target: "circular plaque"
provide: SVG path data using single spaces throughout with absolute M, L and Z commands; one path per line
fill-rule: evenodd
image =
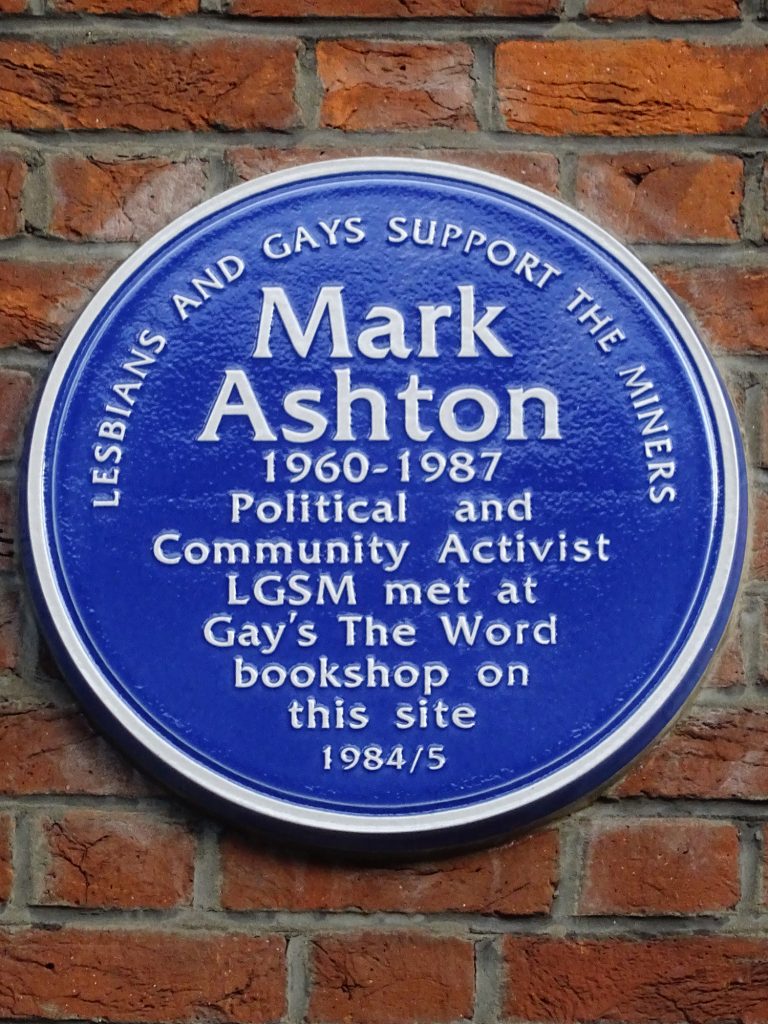
M 419 851 L 484 840 L 552 815 L 609 781 L 666 727 L 688 698 L 721 636 L 733 601 L 743 558 L 746 509 L 742 450 L 727 397 L 699 340 L 664 288 L 630 253 L 602 230 L 552 198 L 490 174 L 447 164 L 398 159 L 360 159 L 305 166 L 235 188 L 187 214 L 147 243 L 99 290 L 61 349 L 43 393 L 30 442 L 26 496 L 29 574 L 42 623 L 61 665 L 91 716 L 140 762 L 174 788 L 243 823 L 324 845 L 379 851 Z

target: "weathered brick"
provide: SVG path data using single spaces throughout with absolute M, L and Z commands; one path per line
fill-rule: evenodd
M 23 227 L 22 209 L 21 208 L 22 192 L 27 172 L 27 165 L 20 157 L 13 154 L 0 154 L 0 237 L 10 237 L 16 235 Z
M 518 132 L 549 135 L 565 134 L 623 136 L 633 135 L 729 133 L 742 130 L 753 115 L 763 110 L 768 82 L 768 49 L 755 47 L 713 46 L 677 40 L 626 40 L 588 39 L 553 41 L 516 40 L 501 43 L 496 50 L 496 77 L 500 108 L 507 127 Z
M 38 903 L 45 905 L 76 906 L 106 908 L 147 908 L 160 909 L 190 904 L 192 895 L 195 843 L 189 831 L 179 824 L 160 821 L 150 815 L 135 813 L 113 814 L 83 811 L 73 811 L 44 819 L 41 823 L 44 867 Z
M 7 902 L 11 895 L 13 880 L 13 856 L 12 847 L 14 826 L 12 818 L 6 814 L 1 814 L 0 819 L 0 902 Z
M 132 41 L 64 46 L 57 50 L 39 43 L 8 40 L 0 43 L 0 126 L 16 130 L 101 130 L 108 129 L 141 131 L 227 129 L 287 129 L 297 121 L 294 97 L 296 45 L 293 41 L 225 39 L 181 46 L 159 41 Z
M 732 404 L 734 414 L 745 440 L 748 440 L 747 435 L 752 431 L 747 421 L 746 396 L 746 390 L 754 385 L 754 380 L 745 367 L 737 367 L 718 360 L 719 364 L 718 368 L 721 378 Z M 744 452 L 749 460 L 749 451 Z
M 480 150 L 455 150 L 440 148 L 423 149 L 388 147 L 385 155 L 436 160 L 466 165 L 499 174 L 546 192 L 557 193 L 559 164 L 555 155 L 543 153 L 488 152 Z M 240 147 L 228 150 L 227 158 L 239 180 L 248 180 L 273 171 L 312 162 L 370 155 L 371 149 L 346 146 L 340 149 L 299 147 L 287 149 Z
M 73 14 L 118 15 L 131 14 L 170 17 L 192 14 L 198 10 L 198 0 L 53 0 L 55 11 L 64 14 Z
M 360 0 L 234 0 L 230 10 L 234 14 L 258 17 L 339 17 L 404 18 L 455 17 L 460 18 L 477 17 L 519 17 L 552 15 L 559 12 L 561 0 L 366 0 L 361 5 Z
M 21 651 L 21 624 L 18 597 L 15 593 L 0 592 L 0 671 L 13 670 L 17 667 Z
M 722 689 L 743 685 L 746 681 L 743 648 L 743 634 L 737 617 L 735 617 L 724 640 L 712 661 L 705 677 L 705 686 Z
M 76 317 L 108 273 L 109 266 L 78 262 L 52 263 L 37 261 L 7 261 L 0 261 L 0 292 L 3 296 L 3 302 L 0 306 L 0 349 L 12 346 L 28 346 L 50 351 L 60 342 Z
M 0 571 L 8 571 L 13 569 L 15 556 L 16 528 L 16 507 L 14 497 L 15 489 L 7 484 L 0 484 Z M 0 383 L 0 395 L 2 395 L 2 387 Z
M 760 427 L 760 439 L 759 464 L 761 468 L 768 468 L 768 389 L 763 388 L 761 392 Z
M 611 155 L 589 155 L 578 159 L 576 182 L 577 201 L 582 210 L 609 230 L 630 242 L 736 241 L 739 237 L 740 214 L 744 185 L 742 160 L 731 156 L 713 156 L 693 157 L 671 153 L 638 153 Z
M 142 241 L 206 198 L 208 191 L 207 166 L 205 161 L 194 159 L 174 161 L 166 159 L 110 160 L 76 156 L 57 156 L 51 162 L 52 192 L 54 208 L 49 229 L 52 234 L 68 239 L 108 241 Z
M 763 353 L 768 351 L 768 269 L 756 268 L 745 269 L 731 266 L 684 268 L 658 267 L 658 272 L 664 282 L 687 306 L 694 320 L 698 323 L 706 340 L 726 352 L 743 353 Z
M 736 799 L 759 800 L 768 798 L 768 713 L 754 710 L 700 709 L 694 717 L 686 717 L 645 756 L 613 790 L 615 797 L 642 796 L 673 798 Z
M 757 670 L 757 683 L 762 687 L 768 686 L 768 602 L 762 602 L 760 616 L 761 622 L 757 629 L 760 647 Z
M 739 0 L 587 0 L 585 12 L 590 17 L 609 19 L 629 19 L 647 17 L 660 21 L 715 21 L 736 19 L 740 18 Z
M 587 1021 L 608 1020 L 638 1024 L 708 1024 L 722 1020 L 738 1020 L 748 1024 L 764 1024 L 768 1019 L 768 974 L 765 970 L 768 945 L 765 940 L 734 937 L 679 937 L 647 941 L 618 939 L 583 940 L 509 936 L 505 941 L 506 983 L 504 1014 L 512 1018 L 540 1021 Z
M 367 912 L 470 912 L 515 915 L 546 913 L 551 905 L 557 880 L 558 841 L 555 832 L 545 832 L 479 853 L 466 854 L 437 862 L 421 862 L 393 867 L 357 867 L 335 864 L 260 848 L 251 841 L 230 835 L 222 845 L 222 904 L 229 909 L 308 911 L 361 910 Z
M 30 374 L 22 371 L 0 368 L 0 458 L 8 458 L 17 455 L 21 446 L 26 417 L 30 407 L 34 388 L 34 381 Z M 0 309 L 0 322 L 4 314 Z
M 739 865 L 739 837 L 737 829 L 729 824 L 686 819 L 682 820 L 640 820 L 593 824 L 589 829 L 586 841 L 583 887 L 579 905 L 580 913 L 588 915 L 632 915 L 693 914 L 732 910 L 740 898 Z
M 309 1014 L 315 1024 L 359 1024 L 410 1024 L 428 1021 L 432 1024 L 470 1019 L 472 1015 L 474 984 L 473 945 L 459 938 L 429 936 L 399 932 L 394 934 L 369 933 L 321 936 L 311 943 L 311 967 L 312 983 Z
M 752 533 L 753 541 L 753 548 L 750 569 L 751 577 L 760 581 L 768 580 L 768 495 L 761 492 L 755 492 L 752 498 L 752 509 L 754 520 Z
M 419 43 L 343 40 L 319 42 L 317 48 L 318 73 L 323 87 L 321 119 L 323 125 L 347 131 L 404 130 L 443 126 L 459 129 L 475 129 L 477 124 L 473 108 L 472 66 L 473 56 L 471 48 L 463 43 Z
M 166 932 L 84 930 L 65 928 L 57 931 L 34 929 L 0 931 L 0 1013 L 6 1017 L 101 1020 L 127 1022 L 194 1022 L 203 1019 L 250 1024 L 273 1022 L 282 1017 L 284 1004 L 284 939 L 277 937 L 255 937 L 237 934 L 174 934 Z
M 12 795 L 67 793 L 128 796 L 157 795 L 158 791 L 123 759 L 108 742 L 94 733 L 82 715 L 66 710 L 45 709 L 0 714 L 0 792 Z

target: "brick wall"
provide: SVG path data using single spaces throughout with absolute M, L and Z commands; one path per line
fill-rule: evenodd
M 758 0 L 567 0 L 486 0 L 200 0 L 128 0 L 0 0 L 0 463 L 0 1019 L 401 1024 L 471 1021 L 606 1021 L 645 1024 L 768 1023 L 768 890 L 764 882 L 768 827 L 768 676 L 761 646 L 768 589 L 768 270 L 765 156 L 768 151 L 768 23 Z M 561 196 L 626 240 L 682 300 L 716 356 L 742 419 L 753 481 L 752 555 L 727 641 L 686 717 L 620 782 L 591 807 L 524 839 L 438 862 L 374 868 L 277 851 L 223 829 L 140 775 L 81 716 L 37 634 L 14 562 L 16 471 L 23 426 L 52 353 L 93 290 L 133 247 L 182 211 L 231 184 L 289 164 L 333 156 L 382 152 L 438 156 L 488 168 Z

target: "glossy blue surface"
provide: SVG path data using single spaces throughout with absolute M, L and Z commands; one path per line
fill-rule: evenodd
M 42 503 L 29 502 L 32 575 L 47 550 L 61 601 L 52 600 L 50 582 L 36 585 L 41 615 L 75 686 L 94 714 L 155 772 L 224 813 L 340 846 L 356 846 L 379 819 L 409 819 L 408 828 L 385 823 L 371 847 L 423 848 L 495 834 L 556 811 L 612 777 L 662 729 L 688 696 L 722 632 L 741 566 L 744 521 L 740 447 L 722 394 L 705 359 L 622 254 L 541 196 L 498 192 L 490 179 L 452 180 L 422 169 L 366 169 L 359 165 L 301 180 L 280 179 L 262 192 L 234 191 L 227 204 L 178 229 L 143 255 L 63 355 L 59 378 L 47 391 L 30 456 Z M 322 289 L 341 288 L 351 357 L 332 358 L 330 317 L 323 313 L 306 355 L 296 352 L 278 311 L 272 319 L 269 358 L 253 358 L 267 288 L 282 288 L 302 329 Z M 285 503 L 288 490 L 314 504 L 321 495 L 405 503 L 407 522 L 258 522 L 252 507 L 264 497 Z M 269 665 L 292 666 L 352 663 L 417 666 L 415 686 L 335 686 L 336 670 L 309 686 L 235 686 L 237 656 L 245 682 Z M 352 572 L 355 600 L 269 607 L 252 596 L 254 576 L 326 573 L 335 584 Z M 450 440 L 438 418 L 439 404 L 457 388 L 481 389 L 499 424 L 478 441 Z M 386 408 L 388 440 L 372 440 L 369 402 L 355 402 L 351 441 L 335 438 L 337 375 L 348 370 L 352 387 L 376 388 Z M 213 416 L 225 373 L 243 371 L 275 440 L 253 440 L 254 423 L 245 415 Z M 289 480 L 284 459 L 297 451 L 334 465 L 352 450 L 352 473 L 371 461 L 364 481 Z M 304 401 L 330 420 L 322 437 L 310 442 L 285 440 L 280 428 L 308 431 L 283 410 L 285 395 L 297 389 L 320 389 L 321 400 Z M 405 357 L 364 355 L 355 347 L 359 331 L 392 317 L 374 306 L 402 313 Z M 445 622 L 462 614 L 512 626 L 510 642 L 448 643 Z M 535 397 L 524 405 L 523 439 L 510 424 L 508 390 L 546 388 L 558 406 L 560 437 L 543 438 L 545 405 Z M 204 622 L 219 615 L 214 635 L 286 625 L 273 654 L 242 643 L 222 648 L 205 640 Z M 457 503 L 517 499 L 518 521 L 456 523 Z M 434 592 L 442 603 L 399 607 L 384 601 L 391 580 L 448 584 Z M 484 474 L 499 451 L 492 480 L 427 480 L 445 454 L 469 452 L 475 473 Z M 420 406 L 421 441 L 407 434 L 401 393 L 414 373 L 435 396 Z M 372 616 L 389 629 L 386 647 L 347 636 L 344 615 Z M 434 326 L 437 355 L 419 356 L 420 312 L 424 305 L 452 307 Z M 496 355 L 469 326 L 462 357 L 461 304 L 475 326 L 490 306 L 489 328 L 511 355 Z M 256 541 L 287 542 L 292 564 L 253 564 Z M 249 564 L 212 564 L 213 544 L 242 540 Z M 455 432 L 477 428 L 484 414 L 471 398 L 455 405 Z M 440 553 L 451 530 L 465 547 L 488 540 L 468 562 Z M 169 561 L 191 540 L 191 563 L 163 564 L 152 552 L 160 535 Z M 248 807 L 220 792 L 213 775 L 254 795 Z M 361 563 L 329 563 L 326 541 L 353 555 L 357 538 Z M 481 686 L 477 669 L 490 661 L 505 674 L 498 686 Z M 399 239 L 419 217 L 423 241 L 435 220 L 435 245 Z M 301 564 L 298 542 L 318 542 L 319 564 Z M 423 691 L 424 665 L 449 678 L 431 693 Z M 140 719 L 161 742 L 151 751 L 130 724 Z M 254 503 L 233 523 L 233 490 Z M 540 260 L 529 273 L 514 270 L 527 250 Z M 73 655 L 69 631 L 79 637 L 90 671 Z M 669 437 L 672 450 L 643 451 L 644 442 Z M 578 298 L 581 287 L 602 309 L 579 323 L 592 301 Z M 408 706 L 427 715 L 429 725 L 410 725 Z M 398 647 L 390 631 L 399 622 L 410 642 Z M 267 452 L 274 452 L 277 480 L 266 480 Z M 363 729 L 352 728 L 351 707 L 370 719 Z M 378 537 L 382 564 L 371 564 L 371 536 Z M 273 260 L 285 239 L 293 246 L 301 250 Z M 472 229 L 487 240 L 463 251 Z M 96 678 L 118 699 L 107 708 Z M 597 344 L 615 326 L 626 338 Z M 189 764 L 213 772 L 202 783 Z M 510 561 L 498 561 L 501 537 Z M 410 481 L 398 476 L 409 458 Z M 333 245 L 328 228 L 341 219 Z

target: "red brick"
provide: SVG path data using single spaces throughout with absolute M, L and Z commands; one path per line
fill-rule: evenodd
M 195 844 L 193 838 L 183 826 L 158 820 L 149 815 L 128 812 L 121 815 L 83 811 L 73 811 L 41 821 L 45 866 L 38 904 L 131 909 L 136 908 L 162 909 L 190 904 L 192 896 Z
M 21 624 L 18 599 L 16 595 L 11 593 L 0 593 L 0 671 L 14 670 L 18 666 L 21 650 Z
M 9 815 L 2 814 L 0 818 L 0 902 L 7 902 L 11 894 L 13 879 L 13 862 L 12 845 L 14 825 Z
M 184 46 L 157 41 L 133 41 L 62 46 L 58 51 L 39 43 L 8 40 L 0 43 L 0 94 L 3 98 L 0 126 L 16 130 L 103 130 L 108 129 L 145 131 L 227 129 L 287 129 L 297 122 L 294 97 L 296 45 L 293 41 L 241 40 L 224 39 Z
M 470 1019 L 472 1015 L 474 980 L 473 945 L 459 938 L 429 936 L 399 932 L 391 934 L 350 934 L 319 937 L 311 943 L 312 984 L 309 1015 L 314 1024 L 361 1024 L 411 1024 L 428 1021 L 432 1024 Z
M 0 792 L 12 795 L 61 794 L 69 793 L 124 796 L 157 795 L 158 791 L 116 753 L 113 747 L 92 731 L 83 716 L 67 710 L 46 709 L 0 714 Z
M 261 17 L 337 17 L 404 18 L 455 17 L 459 18 L 476 17 L 519 17 L 552 15 L 559 12 L 561 0 L 364 0 L 364 4 L 357 0 L 234 0 L 230 10 L 233 14 Z
M 578 204 L 584 212 L 609 230 L 630 242 L 736 241 L 739 237 L 740 210 L 743 197 L 743 162 L 736 157 L 726 156 L 689 157 L 672 153 L 626 153 L 613 156 L 585 156 L 578 160 L 576 186 Z
M 19 233 L 23 227 L 23 222 L 21 206 L 22 191 L 27 171 L 27 164 L 19 157 L 12 154 L 0 154 L 0 237 L 10 237 Z
M 0 368 L 0 458 L 8 458 L 17 455 L 20 448 L 27 414 L 30 408 L 34 387 L 34 381 L 30 374 L 22 371 Z M 0 308 L 0 323 L 4 314 Z M 9 296 L 4 295 L 4 301 L 8 302 Z
M 421 862 L 393 867 L 361 867 L 333 864 L 286 853 L 263 850 L 252 841 L 230 835 L 222 845 L 222 903 L 227 909 L 246 910 L 324 911 L 359 910 L 367 912 L 469 912 L 520 915 L 546 913 L 550 909 L 557 880 L 558 839 L 555 832 L 545 832 L 479 853 L 466 854 L 437 862 Z
M 501 43 L 496 50 L 496 72 L 500 109 L 508 128 L 518 132 L 549 135 L 569 134 L 621 136 L 634 135 L 730 133 L 742 131 L 751 117 L 763 109 L 768 83 L 768 52 L 765 48 L 695 44 L 679 40 L 625 40 L 589 39 L 553 41 L 516 40 Z
M 436 44 L 345 40 L 319 42 L 317 48 L 318 73 L 324 90 L 320 120 L 324 126 L 351 131 L 404 130 L 443 126 L 459 129 L 475 129 L 477 124 L 473 108 L 472 49 L 464 43 Z
M 683 268 L 661 267 L 657 269 L 663 281 L 686 305 L 703 332 L 705 339 L 726 352 L 743 353 L 763 353 L 768 351 L 768 268 L 743 269 L 738 267 L 719 266 L 702 268 Z
M 739 0 L 587 0 L 585 11 L 587 16 L 609 19 L 622 19 L 647 17 L 660 21 L 714 21 L 740 18 Z
M 200 160 L 192 159 L 175 162 L 165 159 L 148 159 L 118 161 L 100 160 L 93 157 L 60 156 L 53 159 L 51 168 L 54 208 L 49 230 L 52 234 L 72 240 L 125 241 L 143 241 L 205 198 L 208 191 L 207 164 Z
M 14 498 L 14 490 L 7 484 L 0 484 L 0 571 L 9 571 L 13 569 L 15 556 L 16 524 L 16 510 Z
M 255 937 L 237 934 L 174 934 L 166 932 L 82 930 L 68 927 L 57 931 L 34 929 L 0 931 L 0 1012 L 5 1017 L 23 1017 L 141 1022 L 193 1022 L 203 1019 L 248 1024 L 274 1021 L 282 1017 L 284 1002 L 284 940 L 278 937 Z
M 126 14 L 153 15 L 165 17 L 179 16 L 196 13 L 198 9 L 198 0 L 54 0 L 55 10 L 63 14 L 96 14 L 121 15 Z
M 0 14 L 14 14 L 23 13 L 27 8 L 27 0 L 0 0 Z
M 510 936 L 504 941 L 507 981 L 503 1012 L 509 1017 L 546 1022 L 611 1020 L 631 1024 L 712 1024 L 716 1021 L 738 1021 L 742 1024 L 765 1024 L 768 1020 L 768 973 L 765 969 L 768 941 L 735 937 L 679 937 L 646 941 L 619 939 L 578 940 Z
M 736 828 L 728 824 L 686 819 L 665 821 L 644 820 L 592 825 L 587 838 L 584 870 L 585 874 L 579 908 L 580 913 L 588 915 L 643 915 L 692 914 L 732 910 L 740 898 L 739 867 L 739 836 Z
M 65 263 L 50 263 L 39 261 L 0 261 L 0 292 L 4 296 L 0 310 L 0 348 L 18 345 L 29 346 L 47 351 L 54 349 L 104 278 L 110 268 L 106 266 L 72 261 Z
M 696 716 L 682 719 L 672 731 L 658 743 L 613 791 L 616 796 L 644 796 L 670 798 L 699 798 L 759 800 L 768 798 L 768 713 L 755 710 L 701 709 Z
M 385 155 L 435 160 L 470 166 L 496 173 L 549 193 L 557 193 L 559 165 L 555 155 L 539 153 L 490 152 L 479 150 L 424 149 L 388 147 Z M 230 150 L 226 155 L 239 180 L 248 180 L 273 171 L 312 162 L 370 155 L 372 150 L 362 147 L 345 147 L 339 149 L 299 147 L 288 149 L 241 147 Z

